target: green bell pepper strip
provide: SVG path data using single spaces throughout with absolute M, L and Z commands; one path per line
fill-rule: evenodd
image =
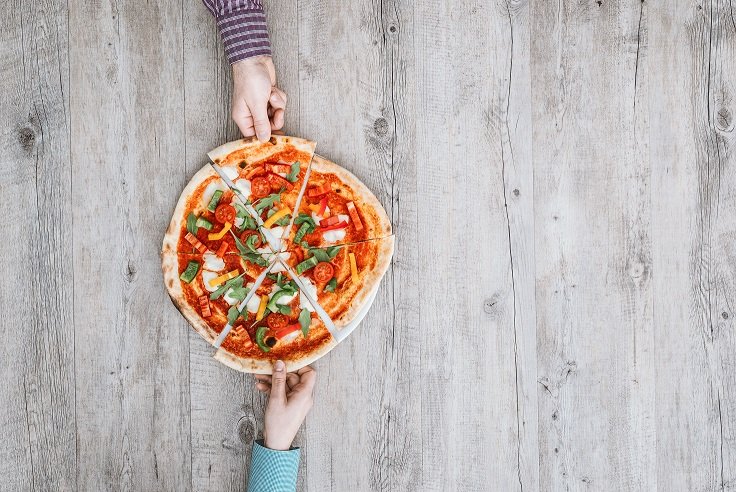
M 196 236 L 198 229 L 197 225 L 196 224 L 197 220 L 197 216 L 194 213 L 190 212 L 187 217 L 186 223 L 186 227 L 187 231 Z
M 299 228 L 294 238 L 294 243 L 300 243 L 304 236 L 312 230 L 313 230 L 313 227 L 308 222 L 304 222 Z
M 213 226 L 213 224 L 208 220 L 202 217 L 199 217 L 196 222 L 196 226 L 200 228 L 203 228 L 207 230 L 211 230 Z
M 267 305 L 267 309 L 268 309 L 272 312 L 277 312 L 279 309 L 277 304 L 277 300 L 281 298 L 287 296 L 294 294 L 288 290 L 280 290 L 275 292 L 272 297 L 269 301 Z
M 266 326 L 262 326 L 256 329 L 256 343 L 259 348 L 264 352 L 269 352 L 270 348 L 265 344 L 264 339 L 265 334 L 268 328 Z
M 184 271 L 180 276 L 181 280 L 187 283 L 189 283 L 194 279 L 200 268 L 200 264 L 196 261 L 190 261 Z
M 316 266 L 320 261 L 314 256 L 313 256 L 303 261 L 296 266 L 296 272 L 299 276 L 306 271 Z
M 207 208 L 210 212 L 214 212 L 215 211 L 223 192 L 222 190 L 216 190 L 212 196 L 210 200 Z
M 337 286 L 337 282 L 336 277 L 333 277 L 326 285 L 324 289 L 325 292 L 333 292 L 336 290 Z

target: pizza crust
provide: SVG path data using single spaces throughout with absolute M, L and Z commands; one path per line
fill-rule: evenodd
M 264 160 L 273 154 L 283 151 L 290 147 L 294 148 L 298 151 L 307 153 L 311 156 L 314 152 L 316 146 L 315 142 L 300 138 L 273 134 L 269 142 L 262 143 L 255 137 L 250 137 L 241 139 L 227 143 L 209 152 L 208 155 L 212 162 L 219 165 L 230 166 L 235 165 L 244 160 L 247 165 Z
M 272 374 L 273 370 L 273 361 L 269 359 L 254 359 L 235 355 L 223 349 L 219 349 L 213 357 L 220 362 L 229 367 L 238 371 L 259 374 Z M 287 372 L 294 372 L 314 362 L 322 357 L 332 350 L 337 344 L 334 338 L 330 336 L 328 341 L 308 355 L 293 359 L 284 359 Z

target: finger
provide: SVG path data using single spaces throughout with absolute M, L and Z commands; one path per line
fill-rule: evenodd
M 264 383 L 260 383 L 260 382 L 256 384 L 256 389 L 261 392 L 264 393 L 268 393 L 271 389 L 271 385 Z
M 287 376 L 286 382 L 289 390 L 293 389 L 300 381 L 300 376 L 295 373 L 288 373 Z
M 287 95 L 284 91 L 279 88 L 274 86 L 275 87 L 272 87 L 271 99 L 274 100 L 278 100 L 276 99 L 283 101 L 284 106 L 287 103 L 288 99 Z
M 283 127 L 284 123 L 285 115 L 285 110 L 281 109 L 274 110 L 270 125 L 272 130 L 279 130 Z
M 255 129 L 255 133 L 259 141 L 264 142 L 268 141 L 271 135 L 270 121 L 268 115 L 267 101 L 262 101 L 249 107 L 251 113 L 253 124 Z
M 296 392 L 305 394 L 311 396 L 316 380 L 316 372 L 312 368 L 308 368 L 308 370 L 301 371 L 300 378 L 300 382 L 298 386 L 293 390 Z
M 255 129 L 253 123 L 253 119 L 249 110 L 244 101 L 233 104 L 232 118 L 244 136 L 249 137 L 255 135 Z
M 270 384 L 271 382 L 271 375 L 263 374 L 257 374 L 256 376 L 255 374 L 255 379 L 260 382 L 266 382 Z
M 269 402 L 269 404 L 274 403 L 282 405 L 286 403 L 286 370 L 284 362 L 278 359 L 274 365 Z

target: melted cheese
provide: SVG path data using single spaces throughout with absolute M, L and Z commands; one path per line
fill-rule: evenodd
M 224 260 L 220 258 L 213 253 L 209 251 L 203 255 L 204 264 L 202 269 L 212 271 L 214 272 L 223 270 L 225 268 L 225 264 Z
M 231 298 L 232 289 L 228 289 L 223 296 L 223 298 L 230 306 L 234 305 L 238 302 L 240 302 L 238 300 L 232 297 Z
M 250 180 L 242 178 L 244 179 L 239 179 L 234 182 L 235 187 L 243 194 L 246 198 L 250 196 L 251 192 L 251 184 Z
M 306 293 L 313 299 L 317 300 L 317 287 L 311 282 L 309 278 L 303 276 L 299 276 L 299 278 L 304 285 Z M 300 295 L 300 308 L 305 309 L 313 313 L 315 310 L 311 303 L 304 295 Z
M 203 201 L 204 207 L 207 207 L 214 193 L 218 190 L 222 191 L 226 191 L 227 187 L 222 184 L 221 180 L 218 180 L 211 183 L 206 187 L 202 195 L 202 199 Z
M 274 266 L 271 271 L 273 273 L 277 273 L 286 271 L 285 267 L 280 263 L 277 262 Z M 287 252 L 279 253 L 279 257 L 286 262 L 289 258 L 291 254 L 291 253 Z
M 276 300 L 276 304 L 283 305 L 289 304 L 296 297 L 297 293 L 295 292 L 293 295 L 289 296 L 283 296 Z M 274 294 L 280 290 L 281 290 L 278 286 L 274 284 L 272 287 L 272 290 L 270 294 L 269 293 L 269 298 L 273 297 Z
M 221 168 L 223 172 L 231 181 L 237 179 L 239 175 L 239 173 L 237 169 L 233 167 L 221 167 Z
M 219 273 L 206 270 L 202 270 L 202 278 L 204 285 L 205 289 L 210 292 L 217 290 L 218 286 L 214 287 L 210 286 L 210 281 L 220 276 Z
M 257 313 L 260 303 L 260 296 L 254 294 L 249 300 L 246 305 L 247 311 L 253 313 Z M 253 288 L 254 283 L 248 283 L 246 286 L 249 290 Z

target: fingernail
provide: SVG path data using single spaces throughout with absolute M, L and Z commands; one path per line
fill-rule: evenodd
M 274 367 L 276 371 L 283 371 L 285 367 L 285 365 L 283 361 L 279 360 L 277 360 Z

